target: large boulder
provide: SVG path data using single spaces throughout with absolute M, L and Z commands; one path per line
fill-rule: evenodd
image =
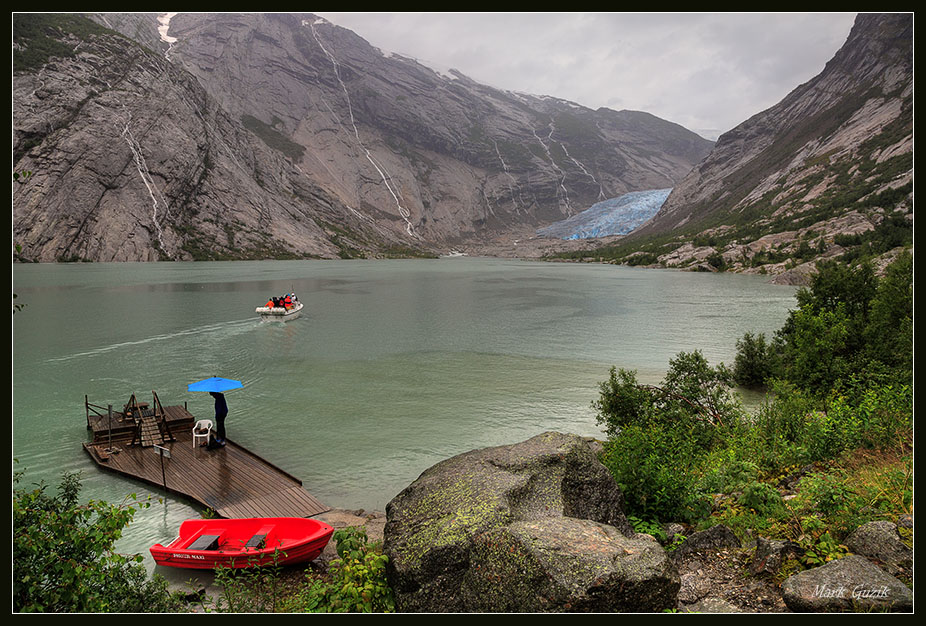
M 912 611 L 912 591 L 898 579 L 888 574 L 862 556 L 849 555 L 819 567 L 797 573 L 787 578 L 781 586 L 783 599 L 790 610 L 797 612 L 879 612 L 883 611 L 904 612 Z
M 897 525 L 887 521 L 874 521 L 865 524 L 856 529 L 847 539 L 846 544 L 850 551 L 880 562 L 889 573 L 896 576 L 908 575 L 912 574 L 913 562 L 913 550 L 903 542 L 899 533 Z
M 431 467 L 388 504 L 383 546 L 389 558 L 389 575 L 398 610 L 418 612 L 547 611 L 655 611 L 674 606 L 679 584 L 677 571 L 657 542 L 648 536 L 634 534 L 623 513 L 621 493 L 609 472 L 599 462 L 593 446 L 583 437 L 549 432 L 515 445 L 481 449 L 462 454 Z

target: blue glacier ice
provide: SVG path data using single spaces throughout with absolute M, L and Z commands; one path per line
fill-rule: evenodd
M 663 205 L 672 189 L 671 188 L 626 193 L 621 196 L 599 202 L 582 212 L 536 231 L 539 236 L 566 239 L 579 239 L 628 234 L 652 217 Z

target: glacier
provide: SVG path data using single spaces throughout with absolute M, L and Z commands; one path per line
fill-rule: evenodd
M 626 193 L 618 197 L 600 201 L 580 213 L 536 231 L 538 236 L 570 240 L 628 234 L 648 220 L 661 208 L 672 189 L 667 188 Z

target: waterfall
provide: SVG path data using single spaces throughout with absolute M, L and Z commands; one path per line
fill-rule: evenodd
M 523 207 L 523 199 L 521 193 L 521 189 L 515 177 L 511 173 L 498 147 L 497 141 L 493 139 L 496 153 L 502 165 L 504 171 L 509 178 L 509 182 L 508 186 L 512 199 L 515 204 L 516 212 L 520 214 L 520 208 Z M 513 182 L 517 189 L 517 195 L 518 201 L 515 202 L 514 190 L 511 185 Z
M 341 87 L 346 99 L 350 121 L 357 142 L 369 162 L 377 171 L 394 200 L 401 216 L 406 224 L 406 232 L 411 236 L 417 237 L 410 219 L 410 212 L 401 202 L 396 191 L 390 183 L 390 177 L 381 164 L 377 163 L 372 154 L 362 141 L 354 119 L 349 93 L 340 75 L 340 65 L 334 56 L 323 44 L 315 28 L 316 24 L 327 23 L 320 19 L 310 24 L 304 20 L 303 25 L 309 24 L 315 40 L 319 47 L 332 64 L 336 78 Z
M 169 257 L 171 256 L 167 249 L 163 237 L 163 232 L 159 222 L 158 212 L 159 198 L 163 202 L 165 209 L 165 216 L 169 217 L 169 206 L 161 193 L 157 188 L 151 175 L 142 152 L 141 146 L 132 133 L 130 126 L 131 116 L 126 112 L 125 123 L 121 133 L 129 147 L 138 171 L 147 189 L 152 202 L 151 215 L 156 234 L 161 250 Z
M 568 192 L 564 184 L 566 176 L 565 172 L 556 164 L 548 147 L 537 133 L 536 130 L 532 130 L 535 137 L 544 149 L 550 161 L 554 168 L 561 176 L 560 183 L 559 185 L 562 191 L 563 197 L 567 211 L 571 213 L 571 208 L 569 203 Z M 552 127 L 548 139 L 552 136 L 553 131 Z

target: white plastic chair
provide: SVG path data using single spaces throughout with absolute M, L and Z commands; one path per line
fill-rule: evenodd
M 194 449 L 197 447 L 197 440 L 201 438 L 208 444 L 211 434 L 211 430 L 213 426 L 213 422 L 208 419 L 202 419 L 197 421 L 193 428 L 192 434 L 193 436 L 193 441 L 192 445 Z

